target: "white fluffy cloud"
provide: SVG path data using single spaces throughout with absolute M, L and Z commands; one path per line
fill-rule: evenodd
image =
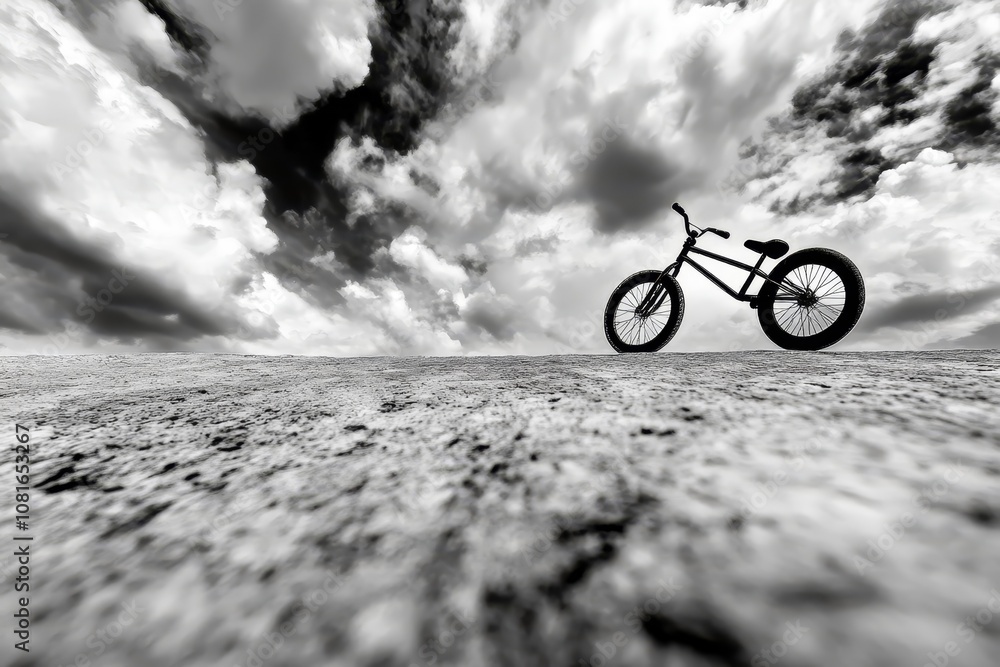
M 287 124 L 297 116 L 303 106 L 329 91 L 355 88 L 367 77 L 371 55 L 368 28 L 376 15 L 373 0 L 297 0 L 293 2 L 275 2 L 271 0 L 171 0 L 181 13 L 211 32 L 207 80 L 222 105 L 259 114 L 279 125 Z
M 411 168 L 430 175 L 441 186 L 424 225 L 430 241 L 446 259 L 458 256 L 469 242 L 476 244 L 489 266 L 484 285 L 516 305 L 527 321 L 516 351 L 532 353 L 559 350 L 606 351 L 601 317 L 607 296 L 619 280 L 635 270 L 665 267 L 679 248 L 679 224 L 667 207 L 682 194 L 693 213 L 708 225 L 736 212 L 738 202 L 719 202 L 717 185 L 736 161 L 738 146 L 769 114 L 785 106 L 796 85 L 829 58 L 839 31 L 859 23 L 873 3 L 771 2 L 741 12 L 734 6 L 678 6 L 671 2 L 634 0 L 620 3 L 583 3 L 562 14 L 540 10 L 525 19 L 516 49 L 497 64 L 482 70 L 432 127 L 423 146 L 403 161 L 387 155 L 391 166 L 379 175 L 355 176 L 356 182 L 387 192 L 389 183 Z M 705 323 L 737 308 L 693 277 L 686 282 L 694 298 L 705 301 L 705 311 L 693 307 L 679 342 L 681 349 L 721 345 L 727 333 L 703 336 Z M 469 347 L 486 352 L 498 343 L 471 341 Z M 340 160 L 339 175 L 350 178 L 349 161 Z M 611 236 L 594 232 L 594 227 L 625 230 Z
M 867 280 L 868 302 L 858 330 L 841 345 L 850 349 L 919 349 L 925 347 L 947 347 L 955 340 L 996 347 L 1000 341 L 969 336 L 1000 320 L 1000 227 L 998 223 L 1000 172 L 993 143 L 974 139 L 958 142 L 954 153 L 928 147 L 955 140 L 953 123 L 948 117 L 950 105 L 970 99 L 967 91 L 982 74 L 980 65 L 1000 57 L 997 48 L 1000 25 L 994 1 L 956 3 L 953 7 L 919 20 L 913 32 L 914 42 L 932 47 L 933 59 L 920 86 L 912 76 L 905 80 L 914 97 L 901 106 L 915 114 L 911 122 L 884 125 L 878 121 L 887 113 L 884 105 L 858 110 L 853 123 L 864 140 L 859 143 L 842 134 L 831 136 L 818 124 L 792 129 L 781 126 L 765 137 L 748 163 L 752 165 L 761 155 L 782 154 L 792 159 L 776 171 L 756 162 L 763 176 L 749 181 L 744 195 L 763 205 L 833 195 L 839 185 L 840 161 L 861 149 L 898 165 L 881 173 L 872 191 L 834 205 L 819 205 L 787 217 L 768 214 L 770 229 L 796 246 L 825 244 L 853 257 Z M 841 87 L 833 86 L 830 94 L 844 93 Z M 754 344 L 748 327 L 747 344 Z M 993 123 L 1000 120 L 994 108 Z
M 238 323 L 249 332 L 281 334 L 281 327 L 266 310 L 253 322 L 256 289 L 267 304 L 282 301 L 265 292 L 271 286 L 256 256 L 274 251 L 278 240 L 260 215 L 264 200 L 261 180 L 247 162 L 213 165 L 206 160 L 200 137 L 171 104 L 118 70 L 110 58 L 96 49 L 47 3 L 32 0 L 0 8 L 0 95 L 0 177 L 7 195 L 18 198 L 27 210 L 59 227 L 50 232 L 82 248 L 96 248 L 104 262 L 155 279 L 158 288 L 234 334 Z M 21 229 L 12 229 L 7 243 L 18 248 L 18 262 L 5 264 L 5 278 L 19 280 L 29 294 L 44 282 L 38 249 L 26 246 L 32 220 L 20 220 Z M 304 303 L 289 304 L 282 313 L 282 321 L 311 316 L 317 329 L 335 332 L 337 323 Z M 60 337 L 62 351 L 76 351 L 98 343 L 91 334 Z M 6 345 L 13 350 L 37 351 L 39 341 L 13 335 L 6 338 Z M 77 315 L 70 311 L 68 322 L 37 322 L 37 329 L 79 330 Z M 217 340 L 190 343 L 216 349 L 240 343 L 220 330 Z M 83 302 L 89 295 L 80 280 L 69 280 L 70 299 Z M 161 313 L 164 328 L 177 319 L 177 314 Z M 127 313 L 129 317 L 150 317 L 136 308 Z M 118 298 L 118 307 L 129 299 L 128 289 Z
M 974 295 L 982 291 L 997 291 L 1000 275 L 1000 164 L 972 164 L 960 169 L 951 154 L 927 148 L 916 159 L 881 175 L 875 196 L 865 202 L 838 210 L 828 221 L 812 221 L 816 225 L 826 225 L 840 243 L 849 242 L 868 276 L 869 294 L 870 332 L 857 346 L 871 348 L 916 349 L 953 340 L 1000 320 L 1000 301 L 980 309 L 971 307 Z M 895 321 L 879 316 L 908 294 L 933 295 L 921 311 Z
M 1000 24 L 985 1 L 963 3 L 919 23 L 915 38 L 938 44 L 921 94 L 904 105 L 918 117 L 911 123 L 878 126 L 883 109 L 860 110 L 854 123 L 866 132 L 863 144 L 827 133 L 815 123 L 787 132 L 785 115 L 794 91 L 844 55 L 833 50 L 845 28 L 858 29 L 882 3 L 793 0 L 714 5 L 658 0 L 550 4 L 438 0 L 438 5 L 463 9 L 447 61 L 460 92 L 429 122 L 423 142 L 408 156 L 381 149 L 373 138 L 341 139 L 326 162 L 329 178 L 348 190 L 348 223 L 391 218 L 395 237 L 373 252 L 370 277 L 345 270 L 345 258 L 325 250 L 312 264 L 349 281 L 320 305 L 313 294 L 291 292 L 262 267 L 261 258 L 280 249 L 262 215 L 265 184 L 248 162 L 213 164 L 205 157 L 203 139 L 170 102 L 133 79 L 135 54 L 198 80 L 217 106 L 235 115 L 257 114 L 282 127 L 323 94 L 358 86 L 370 69 L 368 32 L 377 12 L 370 0 L 271 2 L 264 0 L 170 0 L 172 7 L 205 30 L 208 47 L 202 69 L 167 40 L 165 27 L 135 0 L 88 0 L 75 8 L 87 16 L 88 39 L 43 1 L 0 7 L 0 175 L 28 206 L 82 246 L 101 248 L 103 262 L 121 261 L 156 275 L 167 294 L 206 321 L 171 343 L 177 348 L 332 354 L 408 354 L 608 352 L 601 319 L 608 293 L 629 273 L 670 264 L 681 242 L 681 226 L 668 204 L 680 198 L 699 223 L 732 230 L 733 241 L 707 240 L 709 247 L 750 261 L 745 238 L 785 238 L 796 248 L 818 245 L 838 248 L 857 261 L 869 284 L 869 310 L 845 348 L 941 346 L 987 327 L 1000 316 L 991 299 L 998 276 L 1000 175 L 987 147 L 921 151 L 942 137 L 946 105 L 976 80 L 976 59 L 996 45 Z M 688 298 L 686 317 L 672 350 L 769 347 L 749 309 L 730 300 L 691 270 L 680 277 Z M 843 157 L 862 147 L 896 162 L 864 196 L 838 204 L 818 204 L 784 216 L 772 211 L 774 201 L 833 197 Z M 0 259 L 0 271 L 23 299 L 0 314 L 17 311 L 21 330 L 46 331 L 55 292 L 33 287 L 44 270 L 14 254 Z M 788 158 L 776 172 L 763 169 L 740 196 L 725 188 L 746 139 L 757 134 L 760 156 L 780 154 Z M 189 321 L 196 316 L 131 309 L 122 317 Z M 63 287 L 74 300 L 87 297 L 88 285 L 70 276 Z M 74 341 L 80 349 L 114 342 L 90 332 Z M 31 349 L 34 337 L 9 335 L 3 340 L 12 349 Z M 943 298 L 946 315 L 929 323 L 921 312 Z M 724 269 L 719 274 L 738 285 L 741 275 Z
M 468 279 L 463 269 L 442 259 L 430 248 L 425 245 L 426 233 L 420 228 L 412 228 L 391 242 L 388 252 L 392 259 L 402 266 L 410 268 L 419 276 L 425 279 L 433 288 L 446 290 L 457 294 Z

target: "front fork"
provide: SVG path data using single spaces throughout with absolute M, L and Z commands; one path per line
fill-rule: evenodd
M 663 283 L 663 278 L 669 274 L 675 277 L 678 275 L 682 262 L 682 258 L 678 258 L 678 261 L 664 269 L 654 283 L 652 288 L 640 304 L 636 311 L 640 317 L 647 317 L 658 310 L 668 295 Z

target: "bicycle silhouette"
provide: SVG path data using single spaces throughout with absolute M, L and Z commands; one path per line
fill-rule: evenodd
M 745 242 L 745 247 L 761 255 L 754 266 L 696 247 L 697 239 L 709 232 L 728 240 L 730 232 L 712 228 L 700 228 L 692 224 L 683 208 L 675 202 L 672 208 L 683 217 L 687 234 L 683 248 L 675 262 L 661 271 L 647 270 L 636 273 L 623 281 L 610 296 L 605 312 L 605 333 L 610 344 L 618 352 L 655 352 L 667 344 L 679 328 L 684 312 L 684 295 L 676 278 L 684 263 L 691 266 L 732 297 L 757 310 L 758 320 L 766 336 L 777 345 L 787 350 L 818 350 L 831 346 L 843 339 L 856 325 L 864 308 L 865 288 L 861 273 L 852 261 L 838 252 L 825 248 L 810 248 L 793 253 L 780 262 L 768 274 L 760 269 L 766 258 L 777 260 L 788 254 L 789 244 L 777 239 L 764 242 L 751 240 Z M 738 293 L 688 255 L 701 255 L 747 271 L 749 276 Z M 746 294 L 757 276 L 765 281 L 757 295 Z

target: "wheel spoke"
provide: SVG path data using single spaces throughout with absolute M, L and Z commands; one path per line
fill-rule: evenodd
M 644 337 L 645 333 L 644 329 L 645 325 L 644 321 L 638 317 L 634 331 L 635 335 L 634 337 L 637 343 L 643 342 Z
M 846 296 L 846 287 L 842 284 L 831 286 L 826 292 L 818 293 L 816 295 L 818 299 L 824 299 L 830 297 Z
M 641 318 L 635 317 L 632 321 L 627 331 L 627 335 L 633 338 L 633 341 L 641 322 Z
M 843 311 L 843 308 L 839 309 L 835 309 L 830 306 L 823 304 L 818 304 L 816 308 L 817 312 L 824 312 L 826 316 L 832 318 L 834 322 L 840 315 Z
M 778 326 L 787 331 L 793 321 L 798 313 L 798 306 L 786 310 L 781 319 L 778 319 Z
M 821 308 L 817 308 L 813 310 L 813 312 L 817 319 L 825 323 L 825 327 L 828 327 L 833 324 L 837 319 L 826 312 L 824 312 Z
M 833 276 L 824 276 L 825 280 L 817 285 L 813 291 L 818 294 L 823 288 L 829 285 L 835 281 L 839 280 L 839 276 L 835 273 L 831 272 Z
M 821 313 L 821 311 L 815 310 L 810 310 L 809 315 L 810 322 L 813 324 L 813 332 L 817 333 L 829 327 L 832 322 L 829 317 Z
M 814 267 L 813 274 L 813 279 L 810 285 L 810 288 L 814 294 L 820 285 L 826 280 L 826 276 L 825 267 Z

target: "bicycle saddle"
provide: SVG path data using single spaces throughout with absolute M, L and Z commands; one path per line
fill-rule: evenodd
M 763 254 L 772 259 L 778 259 L 785 255 L 789 250 L 789 245 L 783 240 L 773 239 L 766 242 L 751 240 L 745 242 L 745 247 L 755 252 Z

